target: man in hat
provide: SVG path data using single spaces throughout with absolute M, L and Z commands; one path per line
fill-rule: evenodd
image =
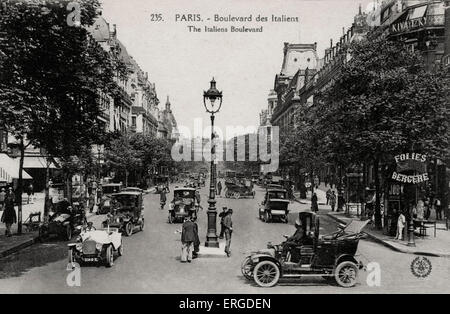
M 182 229 L 181 239 L 182 245 L 181 262 L 191 262 L 194 248 L 194 244 L 196 240 L 196 226 L 192 220 L 188 218 L 186 218 L 183 224 Z
M 282 255 L 285 259 L 287 255 L 291 248 L 301 244 L 305 234 L 304 228 L 303 228 L 299 219 L 298 218 L 295 222 L 295 226 L 296 230 L 294 234 L 290 237 L 283 243 L 283 248 Z
M 231 217 L 233 213 L 233 211 L 230 207 L 226 213 L 226 214 L 223 221 L 223 225 L 225 229 L 225 231 L 224 232 L 226 241 L 225 252 L 229 258 L 231 254 L 230 248 L 231 242 L 231 238 L 233 230 Z
M 223 239 L 224 237 L 225 228 L 224 225 L 224 219 L 227 214 L 227 207 L 223 207 L 223 211 L 219 214 L 219 217 L 222 219 L 220 220 L 221 228 L 219 238 L 219 239 Z

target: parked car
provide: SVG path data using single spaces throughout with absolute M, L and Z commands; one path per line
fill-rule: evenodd
M 123 188 L 123 187 L 122 183 L 108 183 L 103 185 L 102 186 L 102 195 L 99 206 L 98 207 L 97 214 L 106 214 L 110 211 L 111 207 L 111 196 L 112 194 L 119 193 Z
M 290 201 L 288 198 L 288 194 L 285 189 L 277 188 L 270 188 L 266 190 L 264 199 L 260 206 L 258 210 L 259 218 L 267 223 L 275 220 L 279 220 L 286 223 L 288 222 L 289 206 Z
M 67 199 L 63 199 L 63 200 L 55 204 L 53 208 L 54 212 L 51 212 L 49 216 L 48 222 L 43 223 L 39 228 L 39 234 L 42 236 L 57 236 L 62 238 L 67 241 L 71 239 L 73 235 L 77 230 L 77 227 L 82 225 L 86 223 L 85 211 L 79 207 L 75 207 L 71 206 Z
M 255 195 L 255 192 L 253 188 L 253 183 L 251 180 L 245 179 L 236 179 L 232 180 L 229 180 L 225 181 L 225 197 L 228 198 L 234 197 L 232 198 L 238 199 L 242 197 L 246 197 L 251 196 L 253 199 Z
M 114 255 L 122 256 L 124 251 L 123 246 L 122 238 L 121 234 L 117 228 L 113 228 L 97 229 L 92 226 L 92 223 L 89 223 L 88 227 L 83 228 L 76 242 L 68 244 L 68 263 L 95 262 L 104 262 L 109 267 L 113 266 L 114 259 Z
M 144 209 L 142 198 L 142 193 L 138 192 L 123 191 L 112 195 L 111 207 L 111 212 L 107 215 L 107 219 L 103 223 L 104 229 L 108 226 L 116 228 L 120 231 L 125 233 L 126 236 L 131 236 L 137 226 L 142 232 L 145 224 L 143 211 Z
M 178 221 L 183 221 L 184 217 L 189 217 L 196 216 L 198 212 L 200 204 L 197 200 L 196 195 L 196 189 L 191 187 L 176 187 L 174 190 L 174 197 L 170 204 L 169 209 L 168 221 L 171 223 Z
M 353 220 L 343 228 L 331 234 L 323 236 L 319 235 L 319 217 L 311 212 L 300 212 L 299 216 L 304 228 L 303 242 L 291 249 L 286 258 L 282 257 L 283 243 L 275 246 L 268 242 L 267 249 L 254 252 L 245 258 L 241 265 L 241 270 L 245 278 L 252 280 L 261 287 L 271 287 L 277 284 L 280 278 L 287 277 L 291 278 L 295 277 L 300 278 L 306 276 L 317 276 L 322 277 L 330 283 L 336 283 L 343 287 L 353 287 L 356 283 L 359 269 L 363 268 L 363 264 L 355 258 L 359 241 L 364 236 L 362 230 L 368 221 Z

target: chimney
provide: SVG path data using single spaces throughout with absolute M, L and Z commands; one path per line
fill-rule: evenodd
M 333 41 L 334 40 L 330 39 L 330 48 L 334 47 L 333 46 Z
M 116 24 L 113 24 L 113 31 L 115 35 L 117 32 L 116 28 Z
M 170 106 L 171 108 L 171 105 L 169 100 L 169 96 L 168 94 L 165 106 L 166 110 L 166 111 L 170 112 L 171 110 Z

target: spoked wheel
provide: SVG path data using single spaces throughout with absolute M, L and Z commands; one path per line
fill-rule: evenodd
M 239 199 L 240 197 L 240 193 L 239 192 L 235 192 L 234 194 L 233 192 L 233 196 L 235 199 Z
M 108 267 L 112 267 L 114 263 L 114 258 L 112 245 L 109 245 L 106 250 L 106 266 Z
M 133 232 L 134 227 L 132 222 L 128 222 L 125 227 L 125 232 L 126 236 L 131 236 Z
M 259 286 L 264 287 L 271 287 L 277 284 L 280 277 L 280 271 L 277 265 L 270 261 L 262 261 L 257 264 L 253 272 L 253 277 L 255 281 Z
M 353 287 L 356 283 L 358 271 L 358 268 L 356 264 L 352 262 L 348 261 L 340 263 L 336 268 L 335 273 L 335 279 L 338 284 L 343 287 Z
M 251 268 L 251 257 L 249 256 L 247 256 L 243 261 L 241 265 L 241 271 L 244 277 L 248 280 L 252 280 L 253 278 L 253 274 Z
M 263 216 L 263 219 L 265 223 L 269 223 L 270 221 L 270 217 L 268 213 L 266 211 Z

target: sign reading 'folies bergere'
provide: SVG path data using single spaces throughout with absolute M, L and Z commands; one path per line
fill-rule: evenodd
M 429 180 L 428 172 L 427 174 L 426 169 L 426 156 L 422 154 L 412 153 L 404 153 L 406 154 L 401 154 L 394 157 L 397 164 L 397 171 L 394 171 L 392 175 L 392 179 L 404 183 L 410 183 L 415 184 L 424 182 Z M 419 172 L 419 174 L 411 175 L 407 175 L 398 172 L 404 172 L 406 171 L 412 171 Z

